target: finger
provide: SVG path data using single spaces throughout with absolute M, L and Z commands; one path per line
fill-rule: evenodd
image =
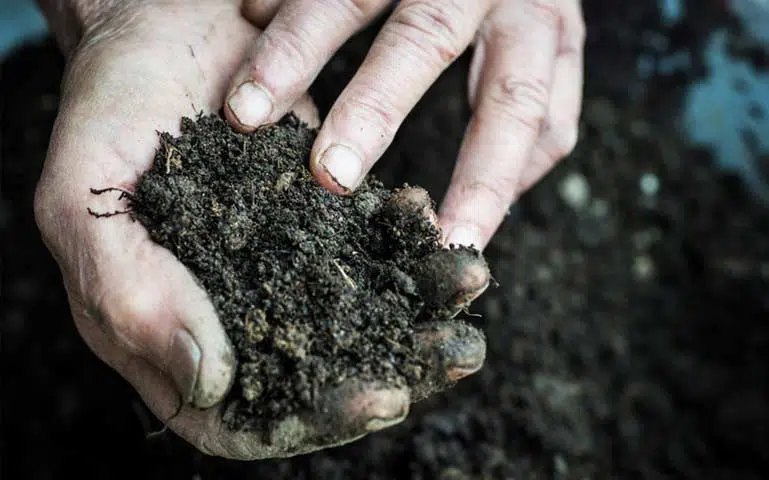
M 416 341 L 419 346 L 420 357 L 427 366 L 421 381 L 412 389 L 411 396 L 412 402 L 419 401 L 435 393 L 444 390 L 459 380 L 476 372 L 482 368 L 486 354 L 486 342 L 485 335 L 478 329 L 464 322 L 456 321 L 450 321 L 431 324 L 423 329 L 417 336 Z
M 214 447 L 217 452 L 226 452 L 223 456 L 245 460 L 280 458 L 309 453 L 322 449 L 343 445 L 361 438 L 369 433 L 400 423 L 406 418 L 409 410 L 409 394 L 405 388 L 395 388 L 379 384 L 371 384 L 350 380 L 340 386 L 320 395 L 312 411 L 297 413 L 272 423 L 265 431 L 258 432 L 246 431 L 235 431 L 222 429 Z
M 227 119 L 237 129 L 244 132 L 252 131 L 261 125 L 279 120 L 293 103 L 307 90 L 314 79 L 333 54 L 349 37 L 366 24 L 389 3 L 385 0 L 286 0 L 253 46 L 247 59 L 232 79 L 224 111 Z
M 321 396 L 315 407 L 314 411 L 307 416 L 305 421 L 313 426 L 314 433 L 310 442 L 316 445 L 338 445 L 340 441 L 346 443 L 366 434 L 380 430 L 399 423 L 405 419 L 409 410 L 409 396 L 406 388 L 396 388 L 382 384 L 363 383 L 351 380 Z
M 486 290 L 491 278 L 488 266 L 483 257 L 476 251 L 465 248 L 439 250 L 424 260 L 417 268 L 414 274 L 415 279 L 422 295 L 430 306 L 448 309 L 453 316 L 466 307 Z
M 293 105 L 291 109 L 298 118 L 306 123 L 309 128 L 318 128 L 320 125 L 320 119 L 317 107 L 309 95 L 304 95 Z
M 427 220 L 435 229 L 439 228 L 437 214 L 434 209 L 434 203 L 429 194 L 426 190 L 420 187 L 409 187 L 400 188 L 393 194 L 388 203 L 388 207 L 395 212 L 416 212 L 422 218 Z
M 275 16 L 281 5 L 285 3 L 285 0 L 245 0 L 242 5 L 241 9 L 241 13 L 247 20 L 260 29 L 264 29 Z
M 445 243 L 472 245 L 483 249 L 503 219 L 516 195 L 516 188 L 524 166 L 531 156 L 547 113 L 560 27 L 560 16 L 555 6 L 557 2 L 528 0 L 521 2 L 504 2 L 490 16 L 482 30 L 479 42 L 483 44 L 483 58 L 474 60 L 483 62 L 479 76 L 474 113 L 467 130 L 449 188 L 438 213 L 446 235 Z
M 113 245 L 120 248 L 108 256 L 116 260 L 103 262 L 94 284 L 93 298 L 98 299 L 96 304 L 89 310 L 95 312 L 95 321 L 115 343 L 129 352 L 145 359 L 169 376 L 183 401 L 201 408 L 208 408 L 219 402 L 230 388 L 234 375 L 236 361 L 234 351 L 207 296 L 184 267 L 172 258 L 172 254 L 147 240 L 139 240 L 133 244 L 130 239 L 136 235 L 126 234 L 122 240 L 105 241 L 103 245 Z M 121 257 L 130 258 L 135 261 L 121 261 Z M 133 253 L 129 256 L 124 249 Z
M 490 1 L 407 0 L 399 3 L 379 34 L 358 72 L 334 104 L 320 131 L 311 155 L 311 167 L 318 181 L 332 192 L 343 194 L 355 190 L 367 172 L 391 142 L 397 129 L 427 89 L 470 43 L 478 26 L 488 11 Z
M 585 30 L 580 2 L 575 0 L 564 3 L 564 26 L 557 55 L 549 110 L 543 133 L 537 143 L 531 160 L 524 169 L 517 190 L 519 195 L 527 190 L 549 172 L 557 162 L 572 152 L 578 140 L 579 117 L 582 105 L 583 87 L 583 55 L 585 36 Z

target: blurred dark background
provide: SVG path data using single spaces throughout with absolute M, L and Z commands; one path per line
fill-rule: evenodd
M 760 479 L 769 473 L 769 224 L 765 207 L 769 98 L 769 6 L 760 0 L 583 1 L 588 28 L 586 91 L 580 142 L 574 154 L 518 203 L 486 252 L 499 287 L 488 291 L 473 309 L 490 340 L 485 369 L 445 394 L 415 407 L 407 423 L 348 446 L 284 461 L 233 462 L 201 456 L 169 433 L 148 439 L 146 434 L 160 427 L 127 384 L 92 355 L 74 330 L 57 267 L 41 243 L 32 214 L 32 196 L 57 110 L 63 62 L 30 3 L 13 0 L 0 6 L 0 43 L 4 57 L 0 73 L 2 190 L 2 288 L 1 323 L 2 477 L 8 479 L 110 478 L 179 479 L 292 478 L 557 479 L 615 478 Z M 468 54 L 442 76 L 409 118 L 375 172 L 390 185 L 406 182 L 425 185 L 437 199 L 445 188 L 469 113 L 464 92 Z M 323 112 L 361 61 L 375 27 L 350 41 L 325 70 L 311 90 Z

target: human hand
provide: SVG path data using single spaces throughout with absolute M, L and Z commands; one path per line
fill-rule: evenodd
M 441 72 L 474 41 L 475 50 L 469 75 L 469 97 L 474 113 L 467 130 L 447 193 L 439 211 L 446 242 L 484 248 L 517 197 L 539 179 L 573 149 L 577 140 L 582 91 L 584 27 L 579 0 L 404 0 L 399 3 L 377 37 L 358 72 L 334 104 L 321 129 L 312 153 L 312 169 L 321 184 L 340 195 L 356 189 L 362 178 L 387 148 L 405 117 Z M 260 125 L 278 120 L 305 91 L 330 57 L 351 35 L 393 3 L 389 0 L 245 0 L 243 14 L 258 25 L 267 25 L 264 32 L 251 47 L 247 58 L 231 81 L 225 114 L 239 131 L 250 131 Z
M 236 356 L 205 292 L 169 251 L 152 242 L 143 226 L 124 215 L 95 220 L 86 210 L 114 211 L 114 197 L 92 195 L 89 189 L 110 186 L 130 191 L 144 171 L 150 167 L 158 141 L 156 130 L 178 134 L 180 118 L 219 110 L 229 81 L 259 32 L 241 16 L 238 1 L 219 0 L 135 2 L 74 0 L 66 28 L 55 24 L 62 46 L 70 53 L 59 112 L 35 198 L 35 215 L 44 240 L 60 267 L 77 329 L 94 353 L 131 383 L 155 415 L 168 424 L 171 429 L 205 453 L 241 459 L 289 456 L 347 442 L 403 420 L 411 403 L 480 368 L 485 356 L 485 341 L 479 331 L 451 321 L 427 328 L 418 334 L 424 357 L 433 367 L 424 384 L 412 390 L 349 382 L 320 396 L 314 412 L 306 412 L 273 425 L 266 440 L 261 432 L 232 432 L 221 423 L 225 397 L 234 379 Z M 460 304 L 474 299 L 488 283 L 488 272 L 482 263 L 461 263 L 448 275 L 457 295 L 446 296 L 446 301 Z M 299 96 L 292 109 L 305 120 L 317 124 L 316 112 L 308 98 Z M 405 192 L 404 205 L 421 205 L 429 216 L 429 206 L 417 191 Z M 52 21 L 56 22 L 55 10 L 49 10 Z

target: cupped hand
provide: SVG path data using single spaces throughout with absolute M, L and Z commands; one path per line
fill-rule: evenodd
M 417 332 L 424 357 L 433 367 L 424 384 L 412 389 L 396 389 L 383 385 L 367 385 L 351 381 L 320 395 L 314 411 L 302 412 L 271 426 L 268 432 L 234 432 L 224 427 L 221 420 L 227 394 L 233 382 L 236 355 L 205 292 L 171 253 L 151 241 L 145 229 L 125 215 L 96 219 L 87 211 L 107 212 L 121 208 L 116 196 L 92 194 L 91 188 L 117 187 L 130 192 L 143 172 L 149 168 L 158 144 L 157 131 L 179 132 L 180 117 L 218 111 L 224 101 L 229 81 L 260 32 L 241 16 L 241 2 L 224 0 L 119 2 L 74 2 L 81 15 L 77 42 L 69 57 L 59 112 L 35 198 L 35 215 L 43 238 L 59 265 L 77 328 L 93 352 L 130 382 L 153 412 L 175 432 L 207 454 L 243 459 L 289 456 L 347 442 L 403 420 L 410 403 L 480 368 L 485 356 L 485 342 L 480 332 L 452 320 Z M 456 291 L 444 299 L 457 306 L 476 297 L 488 284 L 488 271 L 480 262 L 459 263 L 450 276 Z M 317 125 L 317 114 L 308 98 L 299 95 L 285 107 Z M 433 215 L 418 192 L 407 193 L 406 205 L 422 202 L 426 214 Z M 452 262 L 451 252 L 447 251 L 435 262 Z
M 584 27 L 579 0 L 315 0 L 244 0 L 243 16 L 266 29 L 249 49 L 248 57 L 231 80 L 225 114 L 235 128 L 245 132 L 280 118 L 305 91 L 332 55 L 347 39 L 393 3 L 397 3 L 356 74 L 333 105 L 311 153 L 314 173 L 322 185 L 341 195 L 355 189 L 370 168 L 385 151 L 405 117 L 440 74 L 471 44 L 475 45 L 468 83 L 470 101 L 474 111 L 454 169 L 453 177 L 439 212 L 446 242 L 484 248 L 517 197 L 548 172 L 555 163 L 572 151 L 577 140 L 582 91 Z

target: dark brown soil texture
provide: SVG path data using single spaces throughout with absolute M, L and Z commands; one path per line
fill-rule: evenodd
M 395 387 L 416 386 L 429 366 L 424 364 L 414 341 L 415 326 L 427 321 L 451 318 L 449 309 L 434 301 L 433 282 L 423 282 L 427 268 L 442 258 L 439 231 L 426 217 L 423 206 L 406 200 L 370 176 L 352 195 L 333 195 L 319 185 L 308 170 L 309 155 L 316 133 L 290 114 L 281 121 L 250 134 L 236 133 L 218 114 L 182 119 L 179 138 L 163 132 L 152 167 L 141 177 L 130 199 L 131 215 L 147 228 L 152 239 L 175 254 L 207 291 L 236 350 L 238 359 L 236 384 L 226 418 L 234 428 L 257 426 L 301 410 L 313 410 L 319 395 L 350 380 Z M 455 249 L 459 257 L 478 254 L 468 249 Z M 445 276 L 454 272 L 448 264 Z
M 490 289 L 473 305 L 489 341 L 485 368 L 448 391 L 416 406 L 403 424 L 344 447 L 287 460 L 244 463 L 208 458 L 169 435 L 147 438 L 146 433 L 160 428 L 124 381 L 89 352 L 73 327 L 57 268 L 40 241 L 32 216 L 32 197 L 55 114 L 62 62 L 52 45 L 27 49 L 6 62 L 2 71 L 2 188 L 3 268 L 2 317 L 2 463 L 4 479 L 101 478 L 202 480 L 254 478 L 277 479 L 341 478 L 411 479 L 763 479 L 769 468 L 769 214 L 736 181 L 712 168 L 708 155 L 682 146 L 671 123 L 678 111 L 677 91 L 700 74 L 699 66 L 673 77 L 638 80 L 632 72 L 647 32 L 662 32 L 675 45 L 695 53 L 704 45 L 704 33 L 727 16 L 710 6 L 724 2 L 685 1 L 690 21 L 669 29 L 659 25 L 657 1 L 615 2 L 584 0 L 589 28 L 587 94 L 579 149 L 519 202 L 485 253 L 500 287 Z M 385 185 L 408 183 L 426 186 L 437 201 L 445 189 L 469 114 L 465 95 L 468 58 L 464 57 L 442 77 L 407 120 L 392 147 L 376 168 Z M 370 30 L 351 42 L 332 61 L 312 90 L 324 113 L 361 61 L 373 34 Z M 561 184 L 580 175 L 590 186 L 589 202 L 577 210 L 564 203 L 560 190 Z M 645 195 L 638 187 L 643 173 L 654 173 L 660 182 L 656 195 Z

